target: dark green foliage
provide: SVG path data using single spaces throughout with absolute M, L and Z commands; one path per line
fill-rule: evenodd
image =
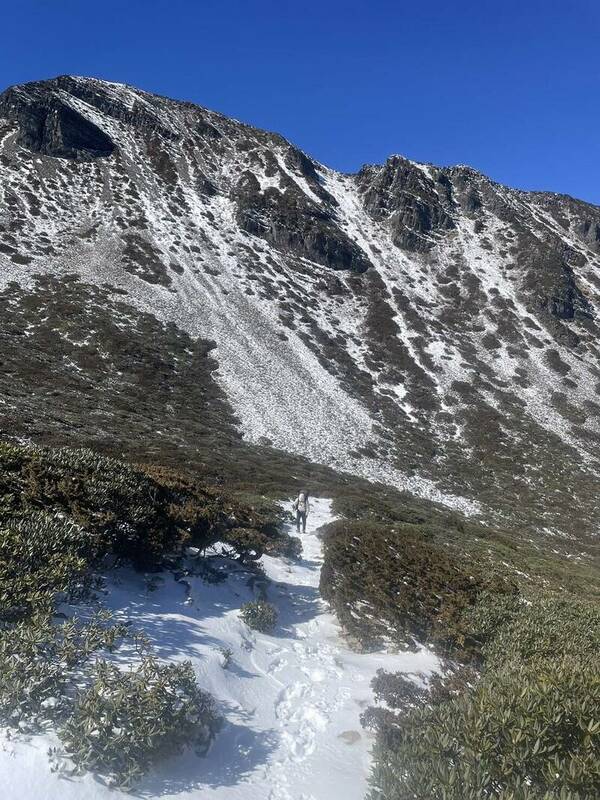
M 131 305 L 122 291 L 83 283 L 76 275 L 36 276 L 27 290 L 14 281 L 0 293 L 0 312 L 3 321 L 0 390 L 5 401 L 0 410 L 0 430 L 46 445 L 88 447 L 131 461 L 142 460 L 181 466 L 195 459 L 213 464 L 217 441 L 230 452 L 240 438 L 234 427 L 235 420 L 224 394 L 212 377 L 218 363 L 211 357 L 213 342 L 191 337 L 173 324 L 164 324 L 150 314 L 142 313 Z M 141 274 L 156 270 L 156 261 L 149 267 L 139 264 Z
M 0 443 L 0 525 L 27 524 L 38 531 L 37 539 L 44 541 L 43 520 L 39 512 L 74 523 L 79 527 L 69 543 L 59 538 L 55 552 L 64 555 L 71 554 L 91 561 L 109 553 L 131 560 L 135 565 L 147 568 L 155 566 L 165 553 L 173 552 L 186 542 L 204 548 L 218 540 L 227 538 L 241 556 L 254 549 L 258 558 L 265 551 L 294 551 L 294 545 L 286 534 L 280 533 L 278 526 L 283 513 L 276 504 L 263 498 L 253 498 L 202 484 L 169 469 L 150 466 L 136 466 L 86 450 L 21 447 Z M 236 529 L 243 531 L 239 538 L 228 532 Z M 40 549 L 41 556 L 48 551 Z
M 301 551 L 301 542 L 282 531 L 280 527 L 285 515 L 280 505 L 272 500 L 246 492 L 226 490 L 212 486 L 207 486 L 168 468 L 141 465 L 143 472 L 173 494 L 169 507 L 169 515 L 188 531 L 190 543 L 204 548 L 218 540 L 227 544 L 241 561 L 255 561 L 264 554 L 299 555 Z
M 483 525 L 477 520 L 382 486 L 360 487 L 357 483 L 334 489 L 334 510 L 340 515 L 352 520 L 373 522 L 410 529 L 418 536 L 441 545 L 460 561 L 479 565 L 482 570 L 505 574 L 522 586 L 524 592 L 537 591 L 541 582 L 549 589 L 560 591 L 567 587 L 571 592 L 600 597 L 600 572 L 598 560 L 599 550 L 595 542 L 590 545 L 577 536 L 563 540 L 554 540 L 551 547 L 546 545 L 537 533 L 508 530 L 499 525 Z
M 241 608 L 241 615 L 243 620 L 250 627 L 261 632 L 267 632 L 273 629 L 277 623 L 278 616 L 277 609 L 269 602 L 262 600 L 258 600 L 243 604 Z
M 533 597 L 525 602 L 516 598 L 485 596 L 467 617 L 466 622 L 472 637 L 481 643 L 486 669 L 492 670 L 504 663 L 507 658 L 524 663 L 537 659 L 570 657 L 579 659 L 581 663 L 592 662 L 598 659 L 600 652 L 600 608 L 597 603 L 567 594 L 559 595 L 548 593 Z
M 376 698 L 385 703 L 362 714 L 363 724 L 377 731 L 370 800 L 595 800 L 600 794 L 600 723 L 597 712 L 599 695 L 600 610 L 587 593 L 597 593 L 597 576 L 587 559 L 568 560 L 557 551 L 540 549 L 533 540 L 514 542 L 500 530 L 484 528 L 461 518 L 399 505 L 392 495 L 391 502 L 347 497 L 340 504 L 355 520 L 354 524 L 338 523 L 326 538 L 326 566 L 322 584 L 348 628 L 358 636 L 387 633 L 370 619 L 383 613 L 394 639 L 398 630 L 415 635 L 414 619 L 420 620 L 421 640 L 428 640 L 441 652 L 476 665 L 482 674 L 465 667 L 433 679 L 426 688 L 401 675 L 379 673 L 373 684 Z M 437 641 L 436 624 L 443 618 L 442 641 Z M 465 577 L 474 582 L 475 594 L 465 590 Z M 458 576 L 457 592 L 445 599 Z M 501 573 L 515 576 L 508 583 Z M 450 614 L 442 613 L 448 601 Z
M 55 722 L 69 713 L 75 692 L 85 678 L 90 656 L 100 650 L 113 650 L 128 631 L 125 626 L 110 624 L 110 618 L 99 616 L 86 624 L 73 620 L 57 624 L 49 614 L 41 612 L 0 632 L 0 722 L 5 725 L 34 730 L 50 722 Z M 52 596 L 46 598 L 46 605 L 51 608 Z
M 269 538 L 258 530 L 239 527 L 228 529 L 223 537 L 223 542 L 234 549 L 242 561 L 255 561 L 259 559 L 268 547 Z
M 370 800 L 595 800 L 600 794 L 600 672 L 596 663 L 566 658 L 562 659 L 533 660 L 525 664 L 511 662 L 499 670 L 490 672 L 473 689 L 441 702 L 423 700 L 420 705 L 398 712 L 391 748 L 388 740 L 380 738 L 375 750 Z
M 222 538 L 223 542 L 232 547 L 242 561 L 256 561 L 265 553 L 274 556 L 278 555 L 293 558 L 300 557 L 302 550 L 302 545 L 299 539 L 278 531 L 277 535 L 270 536 L 254 528 L 247 528 L 235 527 L 226 531 Z
M 482 676 L 462 669 L 444 680 L 435 677 L 426 691 L 401 676 L 379 673 L 374 683 L 376 698 L 385 701 L 385 708 L 369 709 L 362 721 L 378 731 L 372 781 L 372 800 L 579 800 L 593 800 L 600 795 L 600 678 L 600 609 L 590 601 L 567 595 L 540 594 L 526 601 L 518 597 L 485 593 L 464 617 L 471 641 L 478 643 L 484 660 Z
M 321 574 L 321 595 L 330 601 L 345 629 L 367 647 L 388 639 L 409 647 L 419 643 L 430 643 L 443 653 L 466 647 L 464 614 L 484 591 L 492 589 L 506 594 L 514 591 L 507 582 L 474 569 L 455 556 L 452 551 L 418 535 L 408 526 L 392 527 L 374 523 L 341 521 L 329 525 L 325 536 L 324 564 Z
M 35 610 L 51 608 L 56 594 L 72 595 L 78 588 L 84 588 L 88 581 L 88 564 L 95 555 L 91 540 L 79 526 L 57 515 L 50 517 L 35 510 L 26 517 L 9 519 L 0 524 L 0 624 L 12 622 L 25 618 Z
M 147 656 L 136 669 L 126 672 L 107 662 L 98 662 L 89 688 L 78 695 L 72 711 L 59 732 L 65 750 L 80 770 L 91 770 L 107 778 L 114 785 L 129 787 L 158 760 L 178 753 L 189 746 L 204 753 L 217 731 L 219 719 L 212 697 L 197 686 L 192 666 L 188 663 L 161 665 L 153 658 Z
M 175 499 L 172 492 L 141 472 L 118 460 L 101 456 L 88 450 L 13 448 L 0 445 L 0 490 L 2 494 L 2 511 L 5 516 L 29 516 L 34 509 L 63 514 L 86 530 L 89 551 L 99 553 L 113 552 L 143 565 L 152 564 L 160 555 L 180 542 L 181 532 L 177 518 L 169 508 Z
M 253 521 L 267 531 L 276 528 L 266 509 L 259 513 L 221 492 L 165 471 L 137 468 L 86 450 L 58 450 L 0 445 L 0 722 L 23 731 L 60 725 L 66 751 L 80 769 L 95 769 L 115 782 L 128 785 L 157 759 L 191 745 L 205 747 L 216 731 L 216 715 L 212 699 L 198 688 L 189 665 L 161 667 L 146 653 L 137 668 L 127 673 L 99 658 L 100 651 L 112 651 L 123 637 L 138 644 L 140 640 L 123 625 L 111 625 L 102 616 L 85 624 L 75 619 L 58 623 L 54 617 L 57 602 L 87 597 L 96 566 L 108 555 L 130 559 L 136 566 L 154 566 L 188 541 L 203 547 L 221 538 L 238 518 Z

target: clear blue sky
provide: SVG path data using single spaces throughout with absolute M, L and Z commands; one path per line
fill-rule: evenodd
M 9 3 L 2 3 L 0 63 L 0 84 L 6 85 L 68 73 L 102 77 L 204 105 L 264 128 L 278 130 L 316 158 L 341 170 L 354 171 L 364 163 L 382 162 L 390 152 L 439 164 L 467 163 L 503 182 L 519 187 L 562 191 L 600 204 L 600 2 L 596 0 L 426 0 L 319 0 L 100 0 L 25 0 Z

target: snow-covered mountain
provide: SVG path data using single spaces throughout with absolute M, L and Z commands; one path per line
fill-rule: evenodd
M 600 474 L 600 352 L 597 321 L 600 310 L 600 208 L 561 195 L 507 189 L 466 166 L 441 168 L 397 157 L 344 176 L 316 162 L 277 134 L 262 131 L 197 106 L 96 79 L 65 76 L 10 88 L 0 96 L 0 300 L 3 346 L 0 425 L 4 434 L 87 443 L 124 440 L 126 430 L 153 453 L 175 446 L 193 458 L 198 437 L 238 439 L 273 447 L 371 479 L 377 479 L 468 512 L 569 536 L 594 531 L 598 518 L 595 494 Z

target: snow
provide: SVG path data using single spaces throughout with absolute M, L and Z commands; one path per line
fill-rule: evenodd
M 279 622 L 272 635 L 253 632 L 239 619 L 239 606 L 255 596 L 246 571 L 236 568 L 225 583 L 209 584 L 197 576 L 186 577 L 187 586 L 166 572 L 158 579 L 123 570 L 108 577 L 104 605 L 150 637 L 163 660 L 191 659 L 200 685 L 214 694 L 227 721 L 205 758 L 189 753 L 165 763 L 136 789 L 136 796 L 169 800 L 203 797 L 209 800 L 364 800 L 373 738 L 360 727 L 359 715 L 373 700 L 370 682 L 378 669 L 428 674 L 440 667 L 437 658 L 425 648 L 415 653 L 359 653 L 351 650 L 318 591 L 322 552 L 318 529 L 333 519 L 330 499 L 314 499 L 303 541 L 303 557 L 297 563 L 265 556 L 262 563 L 270 582 L 266 595 L 279 609 Z M 52 773 L 46 750 L 55 742 L 46 734 L 29 740 L 5 740 L 0 747 L 0 781 L 5 795 L 25 800 L 118 800 L 130 796 L 108 788 L 91 776 L 67 777 L 64 767 Z M 223 647 L 233 651 L 230 667 L 223 668 Z
M 315 164 L 319 185 L 296 166 L 286 142 L 210 111 L 156 97 L 120 84 L 91 80 L 87 102 L 60 88 L 59 97 L 114 138 L 120 156 L 76 165 L 19 151 L 12 126 L 0 135 L 0 197 L 18 204 L 17 251 L 33 258 L 27 268 L 0 252 L 0 287 L 15 279 L 24 290 L 33 285 L 35 274 L 76 274 L 91 285 L 109 284 L 126 293 L 126 302 L 193 336 L 216 340 L 217 380 L 226 394 L 247 442 L 271 441 L 272 446 L 367 479 L 380 481 L 469 514 L 489 513 L 472 497 L 453 494 L 459 484 L 442 451 L 451 438 L 464 457 L 472 458 L 470 435 L 462 420 L 463 400 L 455 398 L 454 383 L 477 384 L 477 404 L 495 409 L 518 446 L 521 428 L 535 426 L 562 440 L 561 452 L 579 451 L 585 469 L 593 469 L 598 419 L 592 412 L 577 427 L 557 406 L 555 396 L 565 384 L 547 361 L 547 347 L 553 347 L 570 369 L 568 394 L 579 409 L 595 408 L 599 350 L 582 323 L 574 320 L 564 323 L 582 338 L 577 348 L 544 328 L 543 314 L 534 343 L 525 321 L 536 315 L 509 246 L 522 224 L 539 239 L 558 238 L 573 257 L 572 269 L 596 316 L 600 298 L 597 286 L 598 254 L 578 233 L 578 217 L 564 230 L 537 195 L 515 191 L 491 182 L 472 169 L 456 167 L 490 198 L 477 213 L 486 233 L 476 233 L 473 216 L 453 205 L 454 229 L 430 238 L 430 253 L 405 252 L 392 241 L 389 220 L 375 220 L 367 211 L 358 179 Z M 244 171 L 253 173 L 263 191 L 293 183 L 309 200 L 335 216 L 336 225 L 367 255 L 372 265 L 364 280 L 376 274 L 406 359 L 375 360 L 367 324 L 369 304 L 344 271 L 335 274 L 344 291 L 332 295 L 325 288 L 332 270 L 287 252 L 239 228 L 236 185 Z M 166 270 L 172 261 L 183 273 L 168 272 L 171 286 L 152 285 L 125 270 L 123 233 L 130 225 L 153 249 Z M 148 154 L 148 133 L 125 120 L 134 108 L 155 119 L 157 131 L 169 126 L 176 135 L 152 140 L 175 166 L 175 186 L 170 188 Z M 426 435 L 441 452 L 439 464 L 424 465 L 422 475 L 402 470 L 410 444 Z M 421 182 L 436 187 L 440 168 L 408 160 Z M 369 390 L 353 392 L 344 378 L 346 362 L 361 371 Z M 128 112 L 119 118 L 93 105 L 95 91 Z M 378 400 L 395 404 L 401 424 L 390 423 L 378 410 Z M 199 117 L 219 129 L 215 140 L 195 132 Z M 198 181 L 206 178 L 218 189 L 215 196 L 198 191 Z M 507 393 L 524 402 L 522 412 L 507 410 Z M 302 322 L 298 298 L 310 309 L 310 326 Z M 406 363 L 401 381 L 386 368 Z M 505 341 L 491 351 L 485 342 L 488 335 Z M 507 218 L 500 214 L 493 198 L 513 211 Z M 280 313 L 291 297 L 295 316 Z M 502 334 L 502 324 L 514 327 L 513 340 Z M 458 294 L 453 300 L 443 290 L 451 283 Z M 399 430 L 407 447 L 394 450 Z M 336 200 L 328 205 L 322 189 Z M 465 307 L 464 326 L 457 320 Z M 424 408 L 424 392 L 432 401 Z

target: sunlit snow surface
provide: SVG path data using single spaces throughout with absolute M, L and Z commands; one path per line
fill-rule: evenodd
M 189 593 L 167 573 L 157 590 L 150 592 L 143 576 L 124 571 L 109 579 L 106 605 L 150 636 L 163 660 L 191 659 L 200 685 L 214 694 L 227 721 L 208 755 L 202 759 L 190 753 L 168 762 L 139 786 L 135 794 L 169 800 L 201 797 L 228 800 L 364 800 L 373 738 L 360 727 L 359 715 L 373 700 L 370 683 L 378 668 L 428 674 L 439 665 L 432 652 L 359 654 L 351 650 L 340 636 L 340 628 L 317 591 L 323 551 L 316 530 L 332 519 L 330 500 L 314 500 L 307 531 L 303 537 L 303 560 L 294 563 L 266 556 L 262 561 L 271 583 L 267 597 L 277 606 L 281 618 L 272 636 L 253 632 L 239 619 L 239 606 L 254 596 L 246 582 L 247 573 L 233 573 L 227 582 L 216 585 L 189 578 Z M 51 772 L 46 752 L 50 739 L 38 736 L 28 741 L 3 741 L 0 753 L 0 781 L 4 796 L 22 800 L 112 800 L 131 796 L 109 789 L 90 776 L 71 778 Z M 233 650 L 232 664 L 225 670 L 222 666 L 221 647 Z

